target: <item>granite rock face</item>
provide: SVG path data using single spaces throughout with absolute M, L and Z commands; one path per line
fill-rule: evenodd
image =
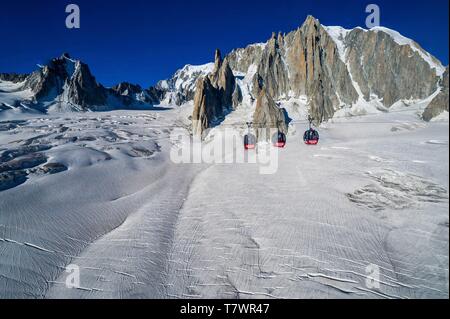
M 70 79 L 66 81 L 67 89 L 66 88 L 68 100 L 77 105 L 81 106 L 84 110 L 94 106 L 102 106 L 107 105 L 107 101 L 108 93 L 106 89 L 96 81 L 95 77 L 91 73 L 88 66 L 81 62 L 79 62 L 74 73 Z
M 25 89 L 31 89 L 35 96 L 36 101 L 46 98 L 53 99 L 63 92 L 63 86 L 65 82 L 72 74 L 69 75 L 69 71 L 67 67 L 69 63 L 67 60 L 68 54 L 64 54 L 59 58 L 52 59 L 47 65 L 43 66 L 38 70 L 32 73 L 26 80 L 24 86 Z
M 273 133 L 280 132 L 287 134 L 288 130 L 288 127 L 284 110 L 279 108 L 267 90 L 264 87 L 259 93 L 256 104 L 256 108 L 253 117 L 253 126 L 256 131 L 256 136 L 258 141 L 265 140 L 270 140 Z
M 286 98 L 307 97 L 309 106 L 309 113 L 318 123 L 333 117 L 336 111 L 344 107 L 349 108 L 376 100 L 380 107 L 388 108 L 398 101 L 407 100 L 424 100 L 435 92 L 441 80 L 444 69 L 439 61 L 421 48 L 418 44 L 389 29 L 380 27 L 367 30 L 360 28 L 349 30 L 338 27 L 325 27 L 315 17 L 309 16 L 300 28 L 287 34 L 273 34 L 267 43 L 251 45 L 243 49 L 233 50 L 228 56 L 232 70 L 242 76 L 249 75 L 253 77 L 250 94 L 256 98 L 263 87 L 276 101 Z
M 102 106 L 107 104 L 108 90 L 98 83 L 95 78 L 91 73 L 88 66 L 80 61 L 72 60 L 69 55 L 65 53 L 59 58 L 52 59 L 49 63 L 31 74 L 25 81 L 24 88 L 29 89 L 34 93 L 34 98 L 36 102 L 49 102 L 53 100 L 60 104 L 68 104 L 76 107 L 80 110 L 94 109 L 98 106 Z
M 357 90 L 353 87 L 351 77 L 345 63 L 342 60 L 336 43 L 321 24 L 310 15 L 300 29 L 287 35 L 285 40 L 286 60 L 288 64 L 289 74 L 289 86 L 292 93 L 297 97 L 304 95 L 308 96 L 310 107 L 310 113 L 318 122 L 331 118 L 336 110 L 344 104 L 351 104 L 356 102 L 358 98 Z
M 429 63 L 423 59 L 422 50 L 418 44 L 413 42 L 409 45 L 400 45 L 392 34 L 392 30 L 381 28 L 376 28 L 368 31 L 360 29 L 355 29 L 348 33 L 345 39 L 347 50 L 347 62 L 352 73 L 353 79 L 357 82 L 365 100 L 369 100 L 372 94 L 381 99 L 384 106 L 389 107 L 399 100 L 406 99 L 425 99 L 435 92 L 440 79 L 435 69 L 431 68 Z M 436 64 L 440 63 L 430 56 L 430 60 L 434 60 Z
M 449 67 L 447 66 L 446 70 L 440 83 L 441 86 L 441 90 L 436 97 L 432 100 L 423 113 L 422 117 L 426 122 L 431 120 L 445 111 L 449 112 Z
M 344 107 L 351 108 L 356 105 L 360 106 L 375 100 L 381 108 L 388 108 L 398 101 L 407 100 L 422 100 L 432 95 L 440 85 L 445 87 L 445 77 L 441 79 L 443 68 L 439 61 L 423 50 L 417 43 L 404 37 L 392 30 L 380 27 L 369 30 L 358 28 L 348 30 L 338 27 L 325 27 L 315 17 L 309 16 L 300 28 L 287 34 L 273 33 L 267 44 L 254 44 L 242 49 L 233 50 L 223 61 L 217 51 L 212 72 L 200 81 L 194 105 L 194 119 L 199 125 L 199 132 L 210 126 L 212 122 L 223 115 L 231 104 L 234 110 L 245 98 L 244 93 L 251 96 L 250 102 L 257 98 L 255 117 L 258 121 L 268 125 L 268 119 L 282 119 L 275 101 L 292 98 L 307 97 L 309 114 L 317 124 L 332 118 L 337 111 Z M 443 89 L 440 95 L 430 104 L 429 111 L 425 114 L 424 119 L 439 113 L 448 98 L 448 90 Z M 245 90 L 240 86 L 244 77 L 251 86 Z M 233 71 L 237 74 L 237 79 L 233 75 Z
M 281 35 L 278 38 L 274 32 L 262 54 L 260 62 L 258 64 L 257 74 L 260 84 L 254 88 L 254 94 L 258 96 L 260 88 L 263 86 L 269 95 L 275 98 L 285 95 L 289 90 L 289 82 L 287 65 L 285 63 L 283 59 L 283 43 Z
M 193 135 L 201 135 L 203 131 L 210 127 L 211 124 L 222 116 L 223 111 L 220 104 L 220 99 L 218 91 L 211 82 L 209 77 L 198 79 L 194 101 L 194 108 L 192 117 L 193 131 Z
M 266 45 L 255 45 L 234 51 L 230 54 L 233 60 L 233 66 L 243 73 L 250 71 L 252 65 L 257 67 L 257 71 L 253 77 L 252 94 L 257 97 L 260 91 L 264 88 L 271 97 L 276 100 L 283 98 L 307 96 L 309 100 L 311 115 L 319 121 L 326 120 L 332 117 L 335 111 L 343 105 L 355 103 L 358 99 L 358 94 L 352 83 L 352 79 L 345 63 L 340 56 L 337 44 L 317 20 L 310 16 L 300 28 L 286 35 L 273 33 Z
M 200 78 L 197 82 L 196 86 L 194 102 L 194 108 L 192 117 L 193 127 L 193 133 L 197 135 L 202 134 L 204 130 L 221 121 L 227 113 L 233 109 L 233 105 L 240 99 L 239 94 L 239 88 L 236 88 L 236 84 L 235 77 L 227 59 L 222 60 L 220 51 L 216 50 L 215 55 L 215 59 L 213 71 L 204 77 Z
M 231 109 L 233 102 L 233 94 L 235 90 L 236 83 L 234 75 L 227 58 L 222 61 L 220 50 L 216 50 L 215 63 L 215 67 L 213 72 L 208 75 L 210 79 L 212 84 L 218 89 L 220 98 L 220 104 L 226 109 Z
M 231 52 L 226 56 L 230 64 L 230 66 L 235 74 L 240 74 L 238 73 L 244 74 L 248 72 L 249 68 L 253 65 L 258 64 L 261 59 L 263 51 L 267 44 L 253 44 L 244 48 L 236 49 Z

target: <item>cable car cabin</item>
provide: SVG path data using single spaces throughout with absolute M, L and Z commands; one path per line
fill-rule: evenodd
M 286 136 L 284 133 L 280 132 L 276 133 L 275 133 L 272 138 L 272 142 L 273 146 L 281 148 L 284 148 L 286 144 Z
M 319 142 L 320 136 L 319 138 L 319 133 L 315 130 L 311 128 L 312 129 L 307 130 L 304 135 L 304 141 L 306 145 L 317 145 Z
M 252 134 L 248 134 L 244 136 L 244 148 L 247 150 L 251 149 L 255 149 L 256 145 L 256 137 Z

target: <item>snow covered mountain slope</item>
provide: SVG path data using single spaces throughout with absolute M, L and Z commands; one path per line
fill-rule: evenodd
M 335 120 L 321 127 L 322 142 L 318 147 L 306 147 L 300 140 L 306 124 L 297 124 L 297 130 L 290 130 L 287 147 L 279 152 L 278 170 L 272 175 L 260 175 L 258 164 L 236 164 L 180 165 L 172 163 L 168 158 L 171 147 L 167 134 L 172 125 L 185 117 L 184 108 L 162 111 L 131 111 L 24 117 L 19 121 L 1 121 L 0 150 L 8 146 L 9 153 L 0 152 L 0 156 L 20 168 L 18 178 L 26 177 L 21 184 L 0 192 L 0 296 L 5 297 L 88 298 L 407 298 L 448 298 L 448 164 L 448 122 L 423 122 L 415 115 L 416 105 L 411 105 L 411 111 Z M 80 266 L 81 289 L 67 289 L 64 268 L 70 264 Z M 375 265 L 380 269 L 379 288 L 369 288 L 366 283 L 367 270 Z M 232 124 L 233 117 L 239 124 L 242 110 L 238 109 L 227 117 L 224 124 Z M 36 150 L 35 145 L 47 146 Z
M 33 97 L 33 93 L 31 89 L 23 89 L 24 81 L 16 83 L 9 81 L 4 81 L 0 80 L 0 109 L 5 110 L 15 109 L 21 106 L 21 102 L 24 101 L 29 100 Z
M 159 81 L 155 88 L 163 92 L 164 92 L 161 97 L 161 104 L 166 105 L 175 105 L 179 106 L 193 100 L 197 81 L 200 77 L 204 77 L 209 73 L 213 71 L 214 63 L 207 63 L 207 64 L 195 66 L 193 65 L 186 65 L 175 73 L 171 79 Z
M 176 233 L 168 282 L 168 295 L 175 297 L 191 296 L 200 298 L 448 298 L 448 252 L 448 166 L 439 164 L 448 162 L 448 143 L 447 124 L 425 125 L 412 114 L 382 114 L 369 119 L 351 120 L 329 125 L 321 131 L 325 141 L 318 149 L 301 145 L 299 133 L 280 154 L 279 171 L 273 175 L 260 175 L 257 167 L 250 165 L 237 165 L 231 169 L 225 165 L 216 165 L 206 170 L 195 180 L 183 209 Z M 379 289 L 369 289 L 365 282 L 373 264 L 380 268 Z M 220 188 L 225 182 L 227 187 L 226 193 Z M 436 144 L 429 140 L 436 138 Z
M 4 119 L 0 121 L 0 298 L 42 298 L 65 266 L 93 242 L 126 222 L 146 205 L 168 220 L 176 220 L 177 213 L 196 168 L 189 166 L 175 165 L 168 158 L 171 142 L 169 138 L 170 127 L 178 121 L 177 114 L 162 115 L 157 111 L 117 111 L 97 113 L 67 113 L 59 115 L 22 114 L 13 120 Z M 153 238 L 146 242 L 156 245 L 158 239 L 162 246 L 165 239 L 160 231 L 163 224 L 154 223 Z M 18 199 L 17 194 L 21 194 L 22 199 Z M 137 236 L 137 228 L 132 231 Z

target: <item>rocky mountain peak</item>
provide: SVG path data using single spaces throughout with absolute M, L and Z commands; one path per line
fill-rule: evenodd
M 369 30 L 358 28 L 348 30 L 338 27 L 328 27 L 321 25 L 320 21 L 312 16 L 308 16 L 300 28 L 285 35 L 273 33 L 265 46 L 252 46 L 234 51 L 229 55 L 233 69 L 245 74 L 256 66 L 257 71 L 254 75 L 250 92 L 254 96 L 258 96 L 262 86 L 275 99 L 307 97 L 310 115 L 315 118 L 319 123 L 333 117 L 336 111 L 344 107 L 350 109 L 354 106 L 371 105 L 378 104 L 378 108 L 388 108 L 398 101 L 411 99 L 422 100 L 432 95 L 437 89 L 440 76 L 443 72 L 439 62 L 414 42 L 389 29 L 380 27 Z
M 308 15 L 306 19 L 302 25 L 301 28 L 305 29 L 309 29 L 312 27 L 314 27 L 316 29 L 318 29 L 321 25 L 320 21 L 313 16 L 312 15 Z
M 90 71 L 88 65 L 81 62 L 79 62 L 79 66 L 75 70 L 71 79 L 68 81 L 66 90 L 68 99 L 70 101 L 76 105 L 80 106 L 84 109 L 87 109 L 91 106 L 101 106 L 106 105 L 107 99 L 107 90 L 101 85 L 97 82 L 95 78 Z
M 284 43 L 284 34 L 283 34 L 280 32 L 279 31 L 277 38 L 277 42 L 279 47 L 283 47 Z
M 83 110 L 99 104 L 104 105 L 111 103 L 110 96 L 119 107 L 140 103 L 157 103 L 181 105 L 194 99 L 199 79 L 203 78 L 202 91 L 215 90 L 209 96 L 218 106 L 215 116 L 233 108 L 242 102 L 253 106 L 262 89 L 275 101 L 294 99 L 306 100 L 309 113 L 319 123 L 332 118 L 337 111 L 342 110 L 347 114 L 373 108 L 386 109 L 400 101 L 422 101 L 428 98 L 437 97 L 428 110 L 442 110 L 435 103 L 442 105 L 445 100 L 445 77 L 448 73 L 439 61 L 413 41 L 388 28 L 378 27 L 368 30 L 358 27 L 350 30 L 339 27 L 325 27 L 314 16 L 308 16 L 300 27 L 289 33 L 274 32 L 265 43 L 251 44 L 244 48 L 234 50 L 224 58 L 218 48 L 214 54 L 214 62 L 199 66 L 187 65 L 176 72 L 172 78 L 160 82 L 154 87 L 144 90 L 139 86 L 128 83 L 121 83 L 111 89 L 106 89 L 96 81 L 86 64 L 71 58 L 70 54 L 64 53 L 30 75 L 16 75 L 0 74 L 0 80 L 19 83 L 24 82 L 23 89 L 32 89 L 36 104 L 61 104 L 61 100 L 74 105 Z M 434 111 L 424 115 L 424 119 L 438 112 Z
M 89 66 L 81 61 L 72 59 L 68 53 L 64 53 L 60 56 L 52 59 L 45 65 L 40 67 L 39 69 L 23 79 L 22 90 L 31 90 L 33 94 L 31 103 L 33 108 L 43 111 L 47 111 L 50 109 L 54 111 L 72 111 L 101 110 L 115 108 L 123 108 L 145 104 L 149 106 L 158 101 L 157 90 L 143 90 L 139 85 L 135 85 L 128 83 L 121 83 L 111 89 L 105 88 L 99 83 L 91 72 Z M 23 77 L 15 77 L 18 80 Z
M 220 50 L 217 49 L 215 53 L 215 63 L 214 70 L 206 76 L 199 79 L 197 83 L 194 100 L 193 121 L 193 128 L 194 134 L 200 134 L 206 129 L 223 119 L 225 113 L 233 108 L 233 102 L 239 99 L 239 92 L 236 92 L 236 80 L 227 57 L 222 61 Z
M 221 51 L 218 49 L 215 50 L 214 71 L 215 73 L 218 72 L 222 65 L 222 58 Z
M 281 47 L 283 43 L 283 38 L 281 34 L 281 32 L 277 34 L 278 33 L 273 32 L 271 37 L 268 42 L 268 46 L 269 50 L 273 53 Z

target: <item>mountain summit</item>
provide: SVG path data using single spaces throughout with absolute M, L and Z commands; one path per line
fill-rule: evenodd
M 1 74 L 0 81 L 15 83 L 12 91 L 4 93 L 10 93 L 12 103 L 5 104 L 5 107 L 33 109 L 44 112 L 53 111 L 97 111 L 127 108 L 148 108 L 154 103 L 158 103 L 159 99 L 156 92 L 152 90 L 143 90 L 139 86 L 126 83 L 122 83 L 110 89 L 101 85 L 92 74 L 88 65 L 79 60 L 72 59 L 68 53 L 64 53 L 60 57 L 52 59 L 45 65 L 39 65 L 39 69 L 29 75 Z
M 302 99 L 307 101 L 308 113 L 319 123 L 332 118 L 338 113 L 344 115 L 363 114 L 372 111 L 387 111 L 398 103 L 407 105 L 436 96 L 424 116 L 426 121 L 448 109 L 448 73 L 439 61 L 421 48 L 417 43 L 404 37 L 397 32 L 383 27 L 378 27 L 368 30 L 357 28 L 350 30 L 339 27 L 325 27 L 313 16 L 309 16 L 300 28 L 287 34 L 273 33 L 270 39 L 264 44 L 254 44 L 242 49 L 233 50 L 225 59 L 238 78 L 236 91 L 244 92 L 240 101 L 253 106 L 262 90 L 267 100 L 279 101 L 279 105 L 288 100 Z M 200 106 L 199 100 L 194 101 L 194 120 L 200 109 L 207 115 L 217 104 L 205 99 Z M 198 93 L 206 97 L 212 92 L 205 92 L 210 86 L 201 83 L 207 76 L 200 74 Z M 221 65 L 216 53 L 215 71 Z M 209 127 L 205 121 L 201 129 Z M 268 116 L 276 117 L 276 112 Z
M 196 91 L 194 99 L 193 126 L 194 133 L 202 133 L 203 130 L 211 126 L 212 123 L 220 121 L 224 117 L 226 113 L 232 110 L 233 104 L 237 105 L 239 102 L 239 98 L 236 98 L 237 93 L 237 89 L 235 77 L 229 65 L 228 59 L 222 60 L 221 51 L 216 49 L 214 67 L 213 71 L 206 76 L 201 78 L 197 82 Z
M 341 27 L 322 25 L 318 19 L 308 16 L 302 26 L 287 34 L 273 33 L 268 42 L 249 45 L 245 48 L 235 49 L 223 58 L 218 50 L 214 62 L 199 66 L 187 65 L 175 73 L 172 78 L 161 81 L 154 87 L 146 89 L 125 82 L 108 89 L 98 83 L 86 64 L 72 59 L 67 53 L 53 60 L 30 75 L 0 74 L 0 81 L 12 84 L 0 94 L 2 108 L 25 106 L 29 108 L 45 111 L 70 111 L 104 110 L 122 108 L 147 108 L 159 103 L 163 105 L 181 105 L 193 101 L 198 90 L 202 90 L 205 97 L 212 93 L 203 91 L 209 86 L 220 94 L 204 105 L 203 115 L 195 114 L 201 117 L 206 114 L 218 116 L 217 109 L 233 110 L 241 105 L 254 108 L 261 90 L 279 105 L 282 101 L 297 100 L 306 101 L 307 111 L 318 123 L 336 117 L 367 113 L 373 111 L 387 111 L 394 106 L 409 105 L 416 102 L 434 100 L 423 119 L 428 120 L 449 109 L 445 75 L 449 71 L 435 58 L 414 41 L 393 30 L 382 27 L 345 29 Z M 202 130 L 214 123 L 208 115 L 208 120 L 203 119 Z M 209 78 L 210 83 L 197 83 Z

